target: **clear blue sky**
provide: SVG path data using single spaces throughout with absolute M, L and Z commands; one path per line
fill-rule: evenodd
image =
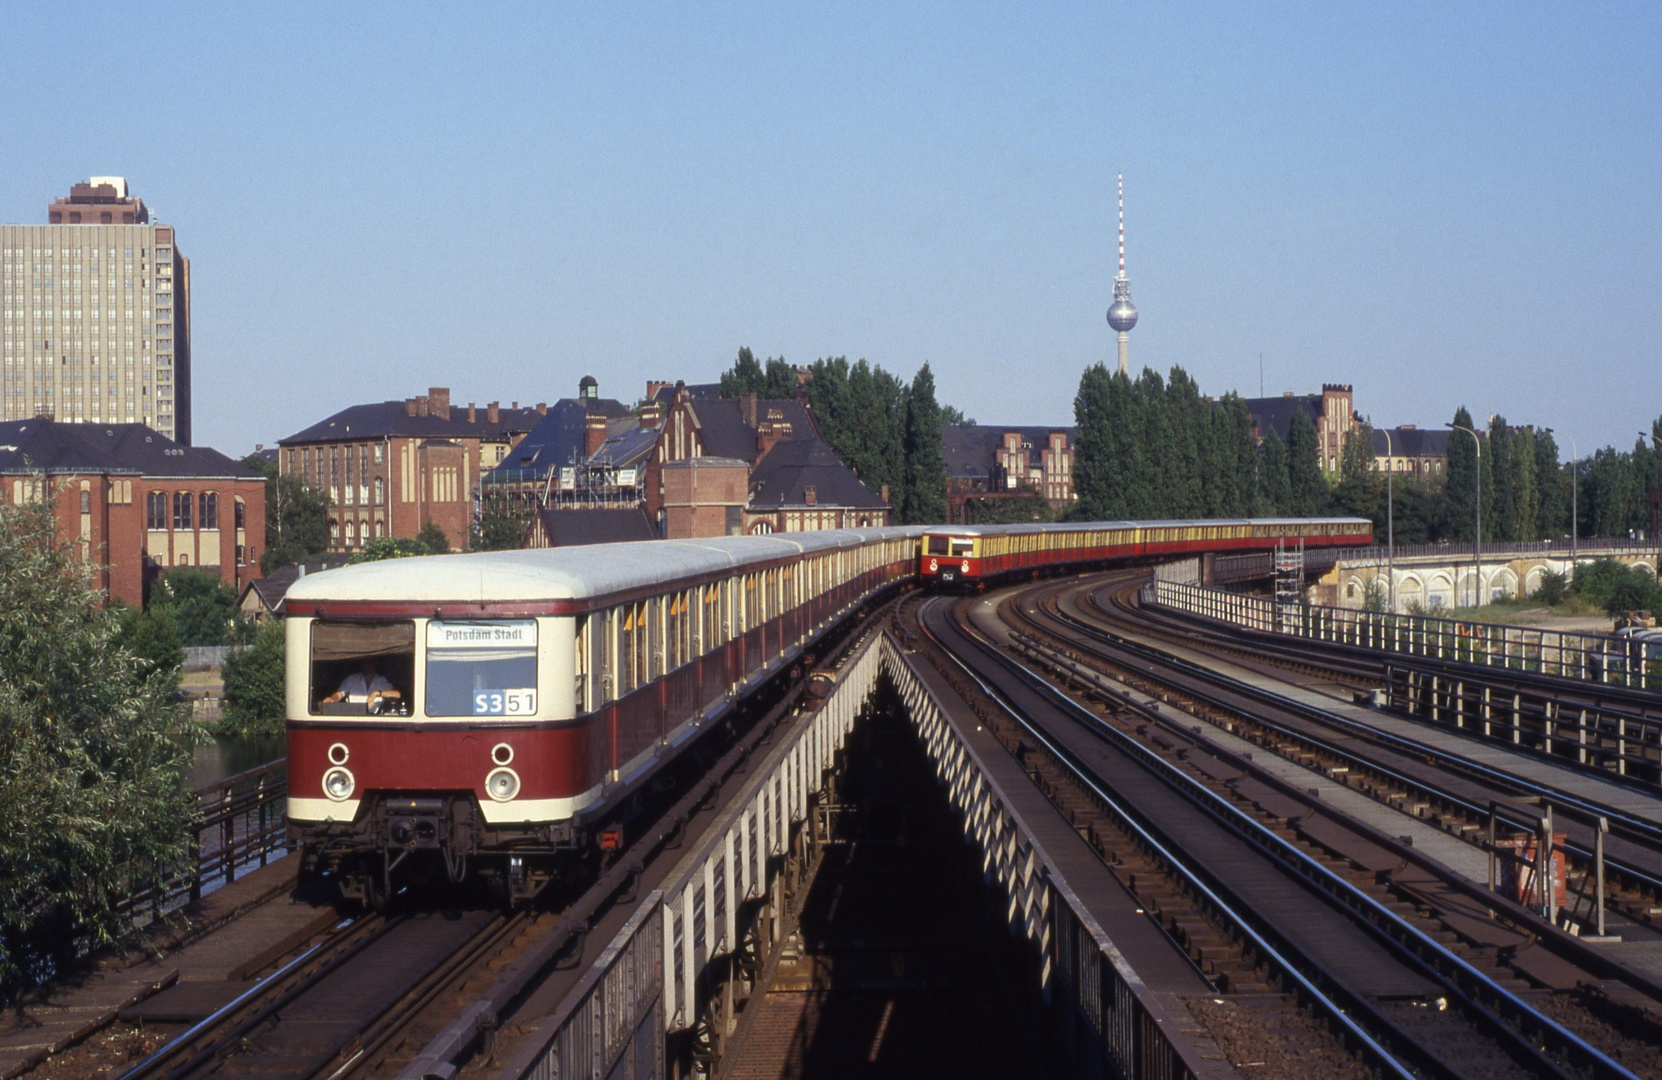
M 932 360 L 941 396 L 985 422 L 1068 423 L 1081 369 L 1114 353 L 1105 319 L 1114 264 L 1113 176 L 1126 173 L 1129 276 L 1142 321 L 1132 335 L 1133 367 L 1185 365 L 1207 393 L 1257 393 L 1260 351 L 1269 393 L 1353 382 L 1358 408 L 1377 423 L 1445 423 L 1458 404 L 1573 434 L 1583 453 L 1611 441 L 1625 448 L 1662 410 L 1662 7 L 1576 4 L 1207 6 L 1106 3 L 1074 6 L 716 5 L 7 5 L 0 220 L 42 222 L 46 203 L 91 174 L 121 174 L 177 233 L 193 265 L 195 440 L 236 454 L 294 432 L 343 405 L 451 386 L 455 400 L 556 400 L 592 371 L 608 396 L 638 397 L 647 378 L 712 380 L 742 345 L 802 363 L 827 354 L 866 358 L 905 375 Z

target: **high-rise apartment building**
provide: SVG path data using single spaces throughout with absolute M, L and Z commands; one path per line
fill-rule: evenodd
M 0 421 L 45 416 L 72 423 L 143 423 L 186 446 L 191 440 L 189 262 L 178 252 L 173 227 L 152 221 L 142 200 L 130 196 L 123 177 L 93 177 L 47 207 L 48 225 L 0 225 L 0 316 L 3 320 L 3 381 L 0 385 Z

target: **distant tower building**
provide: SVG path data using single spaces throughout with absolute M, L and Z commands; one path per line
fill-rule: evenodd
M 1118 372 L 1129 376 L 1129 332 L 1137 323 L 1137 311 L 1130 301 L 1129 286 L 1125 268 L 1123 195 L 1123 174 L 1119 175 L 1118 223 L 1119 253 L 1118 273 L 1114 282 L 1114 301 L 1107 313 L 1107 320 L 1112 329 L 1117 332 L 1118 354 Z
M 43 414 L 68 423 L 140 422 L 187 446 L 191 443 L 190 285 L 188 260 L 178 253 L 173 228 L 153 221 L 142 200 L 130 196 L 124 178 L 94 176 L 48 206 L 48 225 L 0 225 L 0 313 L 3 323 L 3 381 L 0 385 L 0 420 L 22 420 Z

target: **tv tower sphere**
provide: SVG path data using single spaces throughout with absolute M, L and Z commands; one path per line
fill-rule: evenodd
M 1136 309 L 1127 296 L 1118 296 L 1107 312 L 1107 320 L 1112 329 L 1116 331 L 1129 331 L 1136 325 L 1138 316 Z

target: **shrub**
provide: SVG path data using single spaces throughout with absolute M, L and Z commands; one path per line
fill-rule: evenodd
M 1611 558 L 1603 558 L 1590 562 L 1578 563 L 1569 590 L 1600 606 L 1607 614 L 1616 615 L 1626 611 L 1643 609 L 1662 612 L 1662 588 L 1650 574 Z
M 283 619 L 273 619 L 261 628 L 248 648 L 226 660 L 223 666 L 225 718 L 220 728 L 221 733 L 243 735 L 273 735 L 282 733 L 285 714 L 285 636 Z
M 182 864 L 187 852 L 186 828 L 196 810 L 195 798 L 183 787 L 187 748 L 175 735 L 178 711 L 173 699 L 177 668 L 163 660 L 141 660 L 123 643 L 125 614 L 106 609 L 83 561 L 56 534 L 50 508 L 43 503 L 0 507 L 0 824 L 0 998 L 47 975 L 82 948 L 121 940 L 133 929 L 119 905 L 136 890 L 158 882 Z
M 1565 574 L 1556 571 L 1548 570 L 1543 572 L 1540 582 L 1532 598 L 1550 606 L 1557 606 L 1563 602 L 1567 594 L 1567 578 Z

